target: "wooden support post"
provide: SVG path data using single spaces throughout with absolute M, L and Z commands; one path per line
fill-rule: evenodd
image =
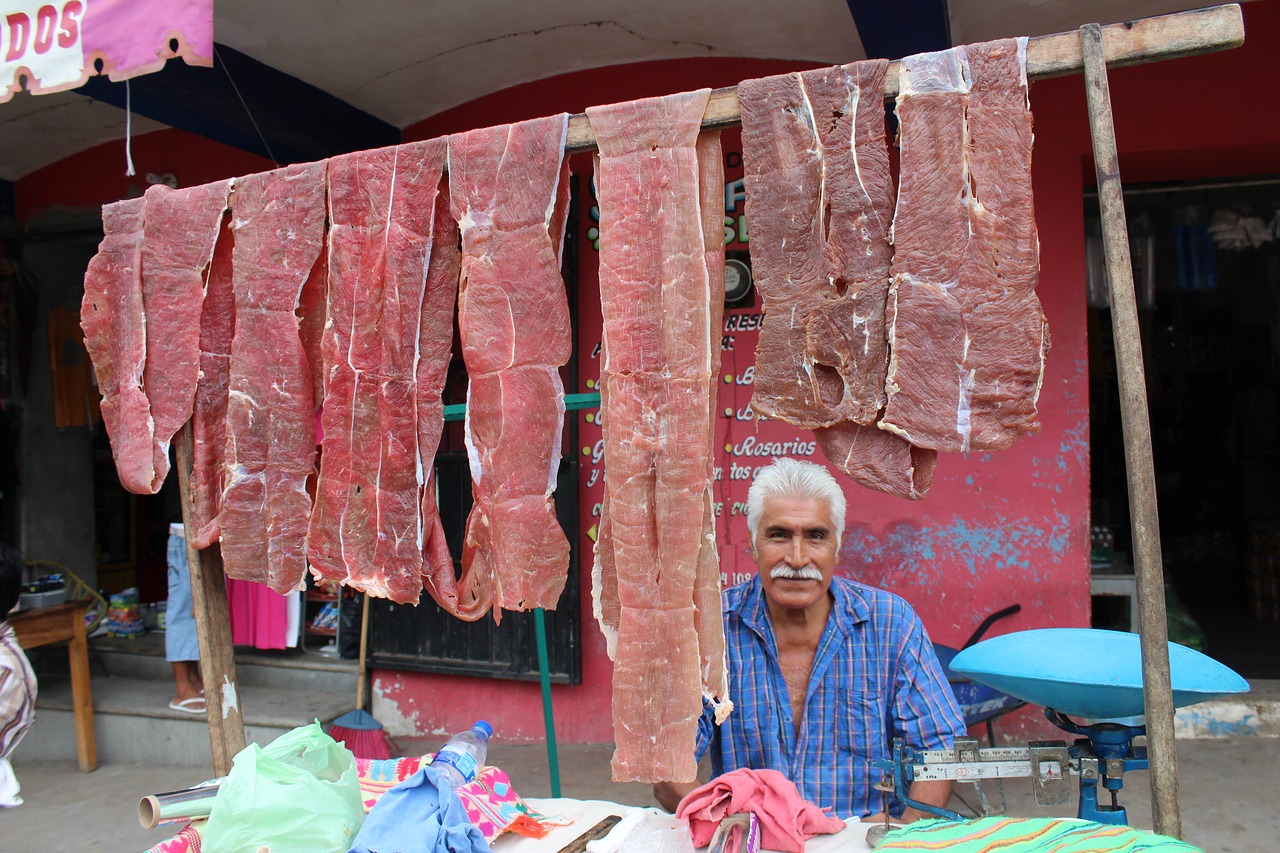
M 1125 451 L 1139 609 L 1144 692 L 1154 827 L 1160 834 L 1181 838 L 1181 827 L 1166 612 L 1156 490 L 1142 348 L 1127 229 L 1101 27 L 1093 23 L 1080 28 L 1091 133 L 1097 179 L 1110 298 Z
M 216 543 L 203 550 L 196 550 L 189 535 L 186 539 L 202 677 L 206 689 L 207 713 L 214 773 L 220 776 L 230 772 L 233 757 L 247 745 L 239 701 L 238 687 L 229 621 L 225 580 L 219 547 Z M 194 443 L 192 426 L 189 420 L 174 438 L 184 527 L 193 532 L 191 482 Z
M 359 649 L 356 710 L 365 710 L 366 694 L 368 677 L 367 660 L 368 639 L 370 615 L 369 593 L 362 593 L 362 610 Z M 341 607 L 341 597 L 339 597 L 339 611 Z M 339 612 L 339 621 L 341 617 Z
M 72 696 L 77 742 L 77 757 L 79 769 L 83 772 L 93 771 L 97 765 L 96 740 L 93 717 L 88 656 L 88 647 L 83 608 L 77 607 L 72 617 L 72 635 L 69 641 L 69 659 L 72 684 Z

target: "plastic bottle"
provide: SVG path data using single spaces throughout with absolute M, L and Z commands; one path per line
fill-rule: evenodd
M 487 742 L 492 734 L 492 727 L 487 721 L 481 720 L 475 723 L 470 730 L 453 735 L 441 748 L 431 763 L 433 767 L 439 769 L 450 785 L 455 789 L 474 780 L 479 770 L 484 764 L 487 753 Z

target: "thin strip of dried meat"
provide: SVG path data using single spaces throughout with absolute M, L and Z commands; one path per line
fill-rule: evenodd
M 422 546 L 424 587 L 446 611 L 472 622 L 490 611 L 493 591 L 491 585 L 474 583 L 475 574 L 468 575 L 459 583 L 440 519 L 436 491 L 434 460 L 444 426 L 442 398 L 453 348 L 453 325 L 461 262 L 458 227 L 451 214 L 447 180 L 443 180 L 435 202 L 433 243 L 428 267 L 419 338 L 419 358 L 417 374 L 417 422 L 420 466 L 428 475 L 420 502 L 425 538 Z
M 420 503 L 426 478 L 418 452 L 417 383 L 423 303 L 434 234 L 434 214 L 446 150 L 443 139 L 335 156 L 328 165 L 330 213 L 326 327 L 322 340 L 325 397 L 321 419 L 323 438 L 315 508 L 308 536 L 308 557 L 316 573 L 378 597 L 417 603 L 422 586 L 424 523 Z
M 234 298 L 232 286 L 234 235 L 229 226 L 229 218 L 224 217 L 223 227 L 217 241 L 206 282 L 206 291 L 200 318 L 200 377 L 193 409 L 193 467 L 191 480 L 193 529 L 186 535 L 196 548 L 206 548 L 220 538 L 220 509 L 225 480 L 224 458 L 229 387 L 231 346 L 234 333 Z
M 600 282 L 604 323 L 602 377 L 607 504 L 596 544 L 598 575 L 616 578 L 617 610 L 613 711 L 615 740 L 614 779 L 636 781 L 685 780 L 694 778 L 693 747 L 706 679 L 717 687 L 722 660 L 715 662 L 715 619 L 705 619 L 718 592 L 719 573 L 706 550 L 713 404 L 713 353 L 719 346 L 719 329 L 712 326 L 723 299 L 722 280 L 712 283 L 710 267 L 720 268 L 723 247 L 721 227 L 710 227 L 710 187 L 700 187 L 700 178 L 711 179 L 716 146 L 705 139 L 699 159 L 699 128 L 710 90 L 587 109 L 600 148 L 595 181 L 601 214 Z M 613 605 L 599 604 L 608 637 Z
M 306 569 L 306 537 L 312 502 L 305 485 L 315 469 L 316 440 L 313 374 L 301 342 L 297 309 L 302 290 L 324 243 L 326 163 L 295 165 L 238 180 L 232 206 L 235 331 L 232 341 L 225 456 L 226 481 L 221 514 L 221 552 L 228 577 L 263 582 L 281 594 L 301 587 Z
M 925 447 L 948 451 L 1001 450 L 1039 427 L 1035 410 L 1048 343 L 1047 327 L 1034 291 L 1039 265 L 1030 176 L 1032 137 L 1025 71 L 1025 41 L 1010 39 L 903 59 L 898 103 L 902 157 L 900 196 L 894 222 L 895 250 L 890 305 L 891 361 L 886 385 L 889 399 L 881 426 Z
M 554 609 L 567 579 L 570 546 L 558 522 L 552 502 L 560 461 L 564 407 L 561 369 L 572 351 L 568 304 L 560 269 L 567 170 L 563 158 L 568 115 L 564 115 L 473 131 L 449 138 L 449 175 L 452 212 L 461 230 L 462 258 L 458 303 L 459 332 L 469 379 L 465 433 L 475 501 L 467 522 L 462 572 L 468 583 L 492 583 L 495 621 L 501 610 Z
M 146 327 L 146 365 L 142 380 L 153 420 L 154 475 L 150 492 L 158 492 L 169 471 L 169 446 L 174 435 L 192 416 L 200 367 L 201 310 L 205 294 L 205 277 L 212 259 L 233 181 L 226 180 L 174 191 L 164 184 L 154 184 L 145 192 L 146 206 L 142 252 L 142 290 Z
M 121 484 L 135 494 L 151 494 L 155 471 L 153 445 L 154 425 L 142 383 L 146 359 L 146 327 L 141 282 L 145 197 L 103 205 L 104 238 L 87 268 L 81 312 L 86 348 L 92 360 L 102 401 L 101 408 Z
M 300 338 L 309 363 L 312 367 L 313 395 L 318 406 L 323 403 L 325 370 L 322 352 L 322 343 L 327 319 L 329 255 L 328 234 L 326 230 L 325 241 L 316 263 L 303 287 L 299 300 Z
M 719 709 L 720 720 L 731 711 L 720 589 L 720 565 L 716 537 L 712 487 L 714 480 L 715 409 L 718 391 L 722 352 L 719 337 L 723 322 L 725 291 L 725 262 L 723 220 L 724 161 L 719 131 L 700 133 L 696 146 L 699 170 L 699 203 L 701 209 L 707 271 L 711 363 L 707 393 L 712 409 L 711 428 L 707 430 L 706 481 L 701 538 L 694 591 L 695 623 L 697 633 L 703 696 Z

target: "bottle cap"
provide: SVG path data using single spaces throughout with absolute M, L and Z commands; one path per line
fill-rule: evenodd
M 473 724 L 472 730 L 482 735 L 483 739 L 487 740 L 492 735 L 493 731 L 492 726 L 486 721 L 480 720 Z

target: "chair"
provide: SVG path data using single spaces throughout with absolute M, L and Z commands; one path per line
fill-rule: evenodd
M 967 727 L 985 724 L 989 745 L 995 746 L 994 720 L 1027 704 L 1025 701 L 973 681 L 966 676 L 953 672 L 950 667 L 951 661 L 961 650 L 966 649 L 978 642 L 995 622 L 1019 612 L 1022 608 L 1018 603 L 986 616 L 960 649 L 956 649 L 935 643 L 934 648 Z M 957 792 L 957 797 L 973 812 L 980 815 L 1003 814 L 1005 809 L 1003 780 L 996 779 L 1001 801 L 999 811 L 993 810 L 979 780 L 972 781 L 982 810 L 973 809 Z

